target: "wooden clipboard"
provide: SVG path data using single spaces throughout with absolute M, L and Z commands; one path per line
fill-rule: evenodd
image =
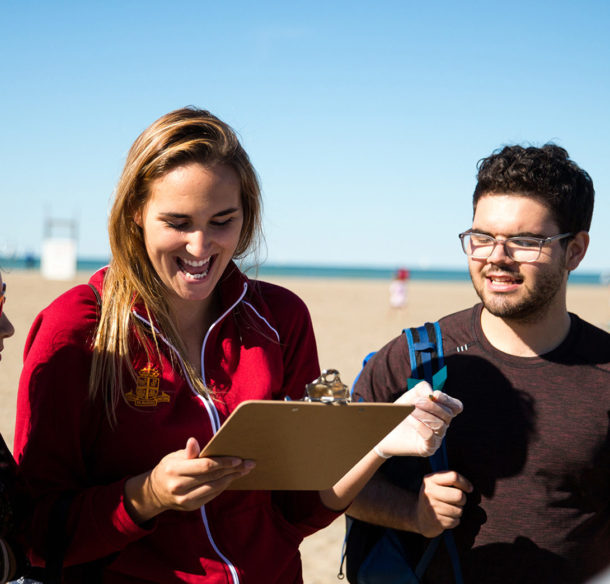
M 389 432 L 395 427 L 413 410 L 412 406 L 378 403 L 322 403 L 295 401 L 252 401 L 244 401 L 237 407 L 202 451 L 200 456 L 235 456 L 256 461 L 256 467 L 247 475 L 234 481 L 229 488 L 233 490 L 321 490 L 331 487 Z

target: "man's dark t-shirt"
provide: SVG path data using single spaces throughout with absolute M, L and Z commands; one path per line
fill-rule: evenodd
M 469 479 L 476 489 L 469 497 L 460 526 L 454 532 L 463 566 L 465 581 L 478 584 L 505 583 L 531 584 L 581 582 L 610 563 L 610 335 L 572 315 L 569 335 L 558 348 L 540 357 L 516 357 L 498 351 L 486 339 L 480 326 L 481 304 L 472 308 L 446 317 L 440 321 L 448 375 L 444 391 L 464 402 L 464 411 L 452 423 L 447 435 L 449 466 Z M 369 401 L 392 401 L 405 390 L 410 371 L 407 345 L 403 335 L 390 342 L 373 357 L 356 383 L 354 398 Z M 393 458 L 383 468 L 391 480 L 407 488 L 414 489 L 412 466 L 423 464 L 412 459 Z M 453 581 L 446 550 L 440 549 L 426 573 L 425 582 L 439 584 Z

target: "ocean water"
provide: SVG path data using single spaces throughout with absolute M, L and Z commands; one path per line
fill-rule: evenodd
M 258 273 L 262 278 L 266 275 L 277 276 L 313 277 L 324 278 L 354 278 L 390 280 L 398 268 L 353 267 L 343 266 L 263 265 L 258 268 Z M 427 269 L 417 268 L 409 268 L 410 280 L 445 281 L 471 281 L 468 271 L 465 266 L 463 269 L 454 268 L 448 269 L 431 268 Z M 601 285 L 610 283 L 609 275 L 598 272 L 575 272 L 570 275 L 570 284 L 586 284 Z
M 247 271 L 248 274 L 256 272 L 257 277 L 263 278 L 267 276 L 286 277 L 345 278 L 390 280 L 399 266 L 392 268 L 344 266 L 299 265 L 285 264 L 280 265 L 272 264 L 263 264 L 256 270 Z M 442 269 L 436 268 L 425 269 L 419 268 L 409 268 L 411 280 L 454 281 L 469 281 L 468 271 L 465 266 L 463 269 L 455 268 Z M 598 272 L 581 272 L 577 271 L 570 275 L 570 284 L 610 285 L 610 274 Z M 0 269 L 8 271 L 29 269 L 38 270 L 40 266 L 40 260 L 36 257 L 26 259 L 25 257 L 7 258 L 0 257 Z M 108 263 L 108 258 L 79 258 L 77 262 L 77 270 L 92 273 Z
M 342 266 L 289 265 L 270 265 L 264 264 L 258 268 L 258 276 L 303 277 L 330 278 L 351 278 L 364 279 L 391 280 L 397 269 L 389 268 Z M 411 280 L 463 281 L 469 281 L 469 276 L 467 270 L 453 269 L 409 269 Z

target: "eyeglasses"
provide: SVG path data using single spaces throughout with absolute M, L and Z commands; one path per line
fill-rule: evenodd
M 6 300 L 6 283 L 3 282 L 0 297 L 0 317 L 2 317 L 4 304 Z
M 466 255 L 475 259 L 486 259 L 490 257 L 494 250 L 497 244 L 502 245 L 507 256 L 513 260 L 520 263 L 529 263 L 537 261 L 541 255 L 542 247 L 554 241 L 563 239 L 572 236 L 572 233 L 565 233 L 545 238 L 531 237 L 510 237 L 503 240 L 499 240 L 489 235 L 467 231 L 459 234 L 463 250 Z

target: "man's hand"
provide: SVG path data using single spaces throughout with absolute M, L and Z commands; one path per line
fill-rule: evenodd
M 418 532 L 428 538 L 435 537 L 447 529 L 451 529 L 459 525 L 467 498 L 466 493 L 472 492 L 472 485 L 466 478 L 454 471 L 446 471 L 425 475 L 420 491 L 415 512 L 415 522 Z

